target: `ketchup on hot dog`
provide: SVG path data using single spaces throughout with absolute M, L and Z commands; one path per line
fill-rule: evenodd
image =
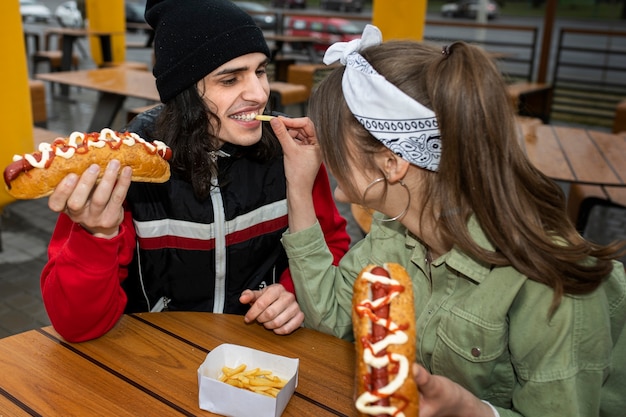
M 411 359 L 397 353 L 395 349 L 388 351 L 388 347 L 395 345 L 402 345 L 408 343 L 408 337 L 405 332 L 408 328 L 408 323 L 394 323 L 393 312 L 390 308 L 393 299 L 405 291 L 405 287 L 392 277 L 389 271 L 382 267 L 378 266 L 359 275 L 368 283 L 371 299 L 361 299 L 355 306 L 355 313 L 362 318 L 367 317 L 369 324 L 369 333 L 361 336 L 358 341 L 363 348 L 361 360 L 368 366 L 367 374 L 362 375 L 365 391 L 361 393 L 356 402 L 357 409 L 363 413 L 372 416 L 404 416 L 404 412 L 409 402 L 407 397 L 397 392 L 409 376 L 409 367 Z
M 4 182 L 10 190 L 11 184 L 20 174 L 25 173 L 35 168 L 47 168 L 52 164 L 55 157 L 70 158 L 75 154 L 86 154 L 90 148 L 99 148 L 107 145 L 112 149 L 118 149 L 124 144 L 131 146 L 138 144 L 144 147 L 147 153 L 160 155 L 164 160 L 171 160 L 172 150 L 160 141 L 148 142 L 134 133 L 126 132 L 121 133 L 115 132 L 110 129 L 104 129 L 100 132 L 87 133 L 73 132 L 68 139 L 58 138 L 51 143 L 41 143 L 38 151 L 31 154 L 14 156 L 13 162 L 4 169 Z

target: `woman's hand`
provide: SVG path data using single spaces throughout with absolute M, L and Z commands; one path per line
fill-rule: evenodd
M 289 216 L 289 230 L 291 234 L 312 226 L 317 222 L 312 195 L 314 183 L 321 165 L 321 155 L 313 123 L 309 118 L 291 118 L 279 117 L 271 120 L 271 125 L 282 146 L 284 155 L 284 166 L 287 183 L 287 200 Z
M 294 294 L 288 291 L 280 284 L 273 284 L 260 290 L 245 290 L 241 295 L 239 301 L 244 304 L 250 304 L 251 306 L 243 319 L 247 322 L 257 321 L 262 324 L 266 328 L 272 330 L 277 334 L 288 334 L 294 331 L 300 327 L 304 320 L 304 313 L 301 311 Z
M 304 188 L 310 192 L 312 190 L 314 181 L 321 164 L 321 156 L 314 126 L 311 120 L 307 117 L 299 118 L 291 118 L 279 117 L 271 120 L 271 125 L 283 148 L 285 165 L 285 172 L 288 182 L 300 189 Z
M 80 177 L 75 174 L 70 174 L 65 177 L 50 196 L 48 203 L 49 208 L 56 212 L 65 212 L 73 222 L 80 224 L 89 232 L 98 237 L 107 238 L 115 237 L 119 232 L 119 226 L 122 222 L 124 217 L 123 203 L 131 182 L 132 170 L 129 166 L 121 169 L 119 161 L 113 160 L 108 165 L 99 183 L 97 181 L 100 169 L 98 165 L 91 165 Z
M 484 403 L 464 388 L 444 376 L 432 375 L 423 367 L 415 363 L 413 365 L 413 375 L 420 394 L 419 417 L 462 417 L 466 416 L 481 417 L 494 417 L 494 413 L 488 405 Z

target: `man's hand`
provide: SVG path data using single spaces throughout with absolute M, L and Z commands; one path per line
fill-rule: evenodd
M 256 321 L 262 324 L 266 328 L 272 330 L 277 334 L 288 334 L 294 331 L 300 327 L 304 320 L 304 313 L 301 311 L 294 294 L 289 292 L 280 284 L 273 284 L 260 290 L 245 290 L 241 295 L 239 301 L 244 304 L 250 304 L 251 306 L 244 319 L 248 322 Z
M 98 178 L 100 170 L 99 166 L 94 164 L 87 169 L 80 177 L 75 174 L 70 174 L 65 177 L 50 196 L 48 202 L 49 208 L 56 212 L 65 212 L 73 222 L 80 224 L 88 231 L 98 237 L 111 238 L 118 234 L 120 225 L 124 217 L 123 203 L 131 181 L 132 171 L 130 167 L 121 168 L 118 160 L 112 160 L 108 165 L 99 183 Z

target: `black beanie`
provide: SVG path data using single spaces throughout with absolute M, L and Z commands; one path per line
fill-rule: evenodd
M 218 67 L 235 58 L 249 53 L 260 52 L 270 57 L 270 52 L 261 30 L 247 13 L 228 0 L 147 0 L 145 19 L 155 31 L 155 64 L 153 70 L 156 80 L 156 85 L 162 102 L 166 103 L 184 90 L 196 83 Z

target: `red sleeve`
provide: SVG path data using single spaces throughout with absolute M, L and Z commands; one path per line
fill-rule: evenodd
M 132 261 L 135 245 L 135 232 L 130 213 L 126 211 L 119 235 L 110 240 L 95 238 L 79 225 L 74 223 L 64 214 L 60 215 L 48 248 L 48 261 L 43 269 L 41 277 L 41 288 L 43 301 L 51 322 L 57 332 L 70 342 L 81 342 L 99 337 L 112 328 L 124 312 L 127 300 L 126 295 L 119 283 L 127 277 L 127 265 Z
M 327 173 L 324 165 L 322 165 L 315 180 L 312 194 L 316 214 L 322 230 L 324 234 L 326 243 L 334 258 L 333 264 L 337 265 L 345 253 L 348 251 L 350 243 L 350 237 L 346 229 L 347 221 L 341 215 L 338 210 L 334 200 Z M 293 282 L 288 268 L 283 273 L 280 278 L 280 283 L 290 292 L 295 293 Z

